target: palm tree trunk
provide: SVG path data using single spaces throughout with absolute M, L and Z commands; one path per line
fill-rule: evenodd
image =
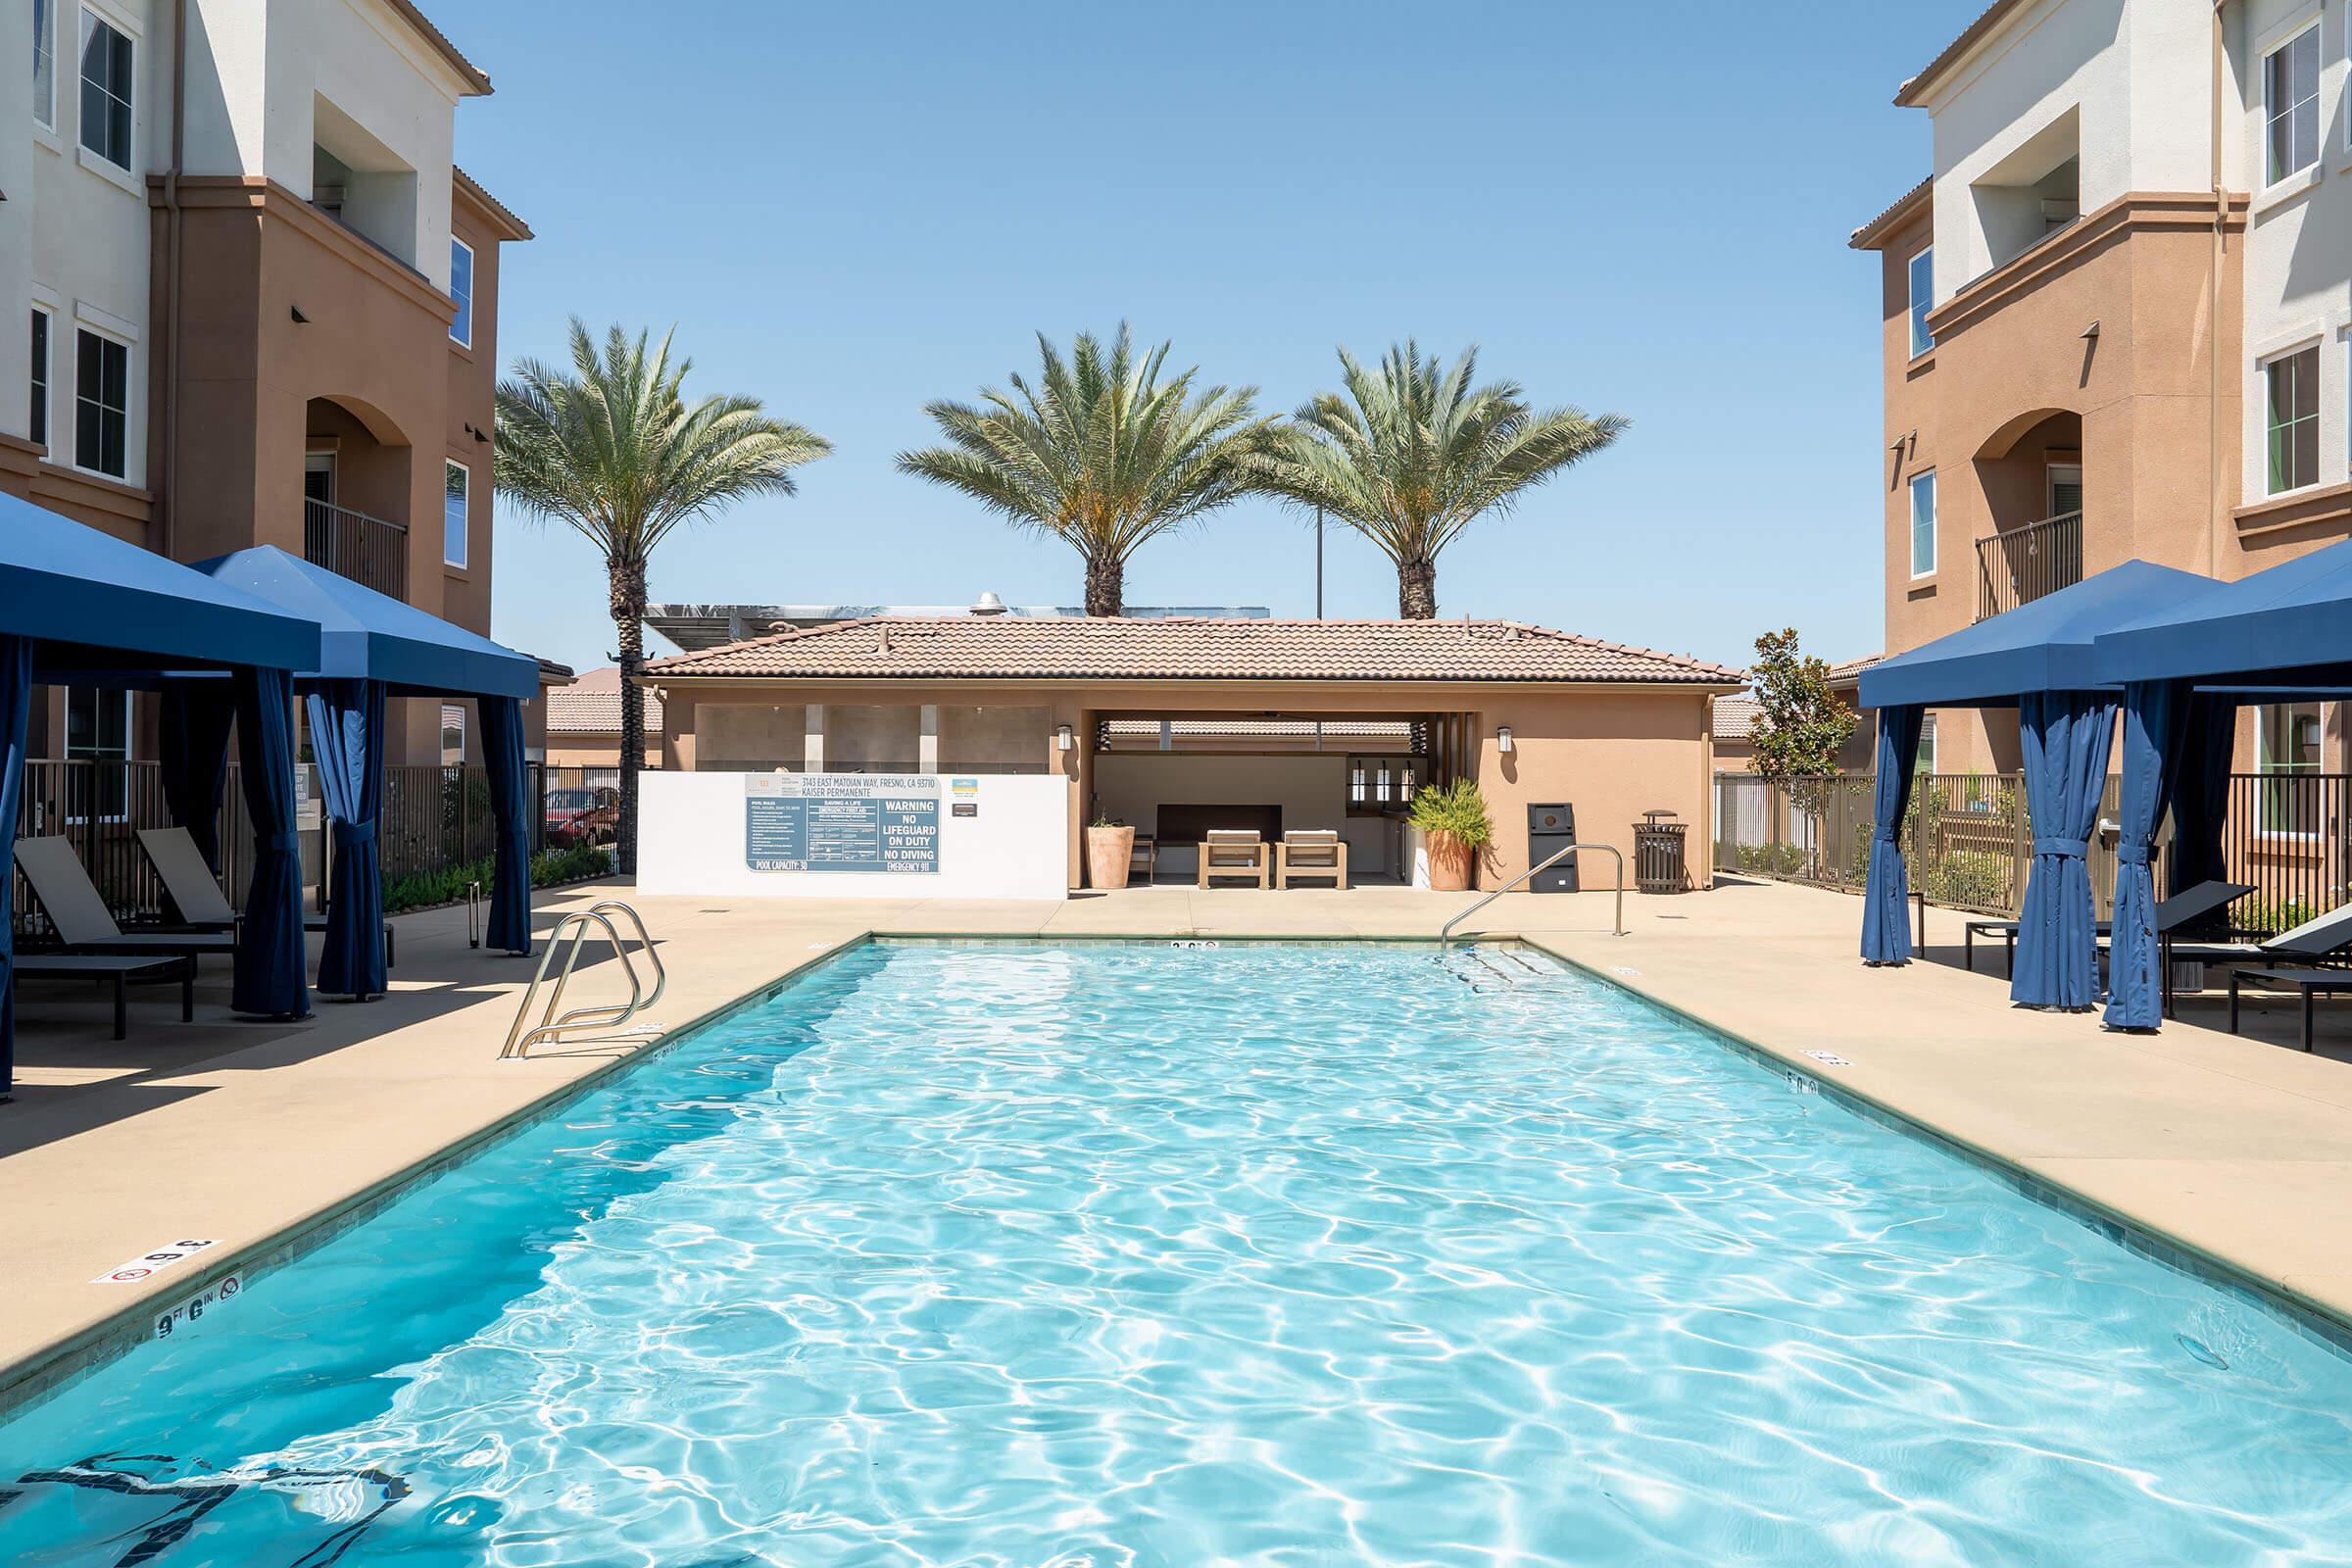
M 647 603 L 645 562 L 614 558 L 608 562 L 611 613 L 616 627 L 621 690 L 621 720 L 619 744 L 619 797 L 615 840 L 617 872 L 632 877 L 637 870 L 637 838 L 639 776 L 644 755 L 644 692 L 636 683 L 643 666 L 643 617 Z
M 1406 619 L 1436 619 L 1438 611 L 1435 587 L 1435 564 L 1429 561 L 1406 561 L 1398 563 L 1399 602 L 1399 616 Z
M 1086 568 L 1085 591 L 1085 612 L 1090 616 L 1117 617 L 1123 611 L 1123 562 L 1089 560 Z

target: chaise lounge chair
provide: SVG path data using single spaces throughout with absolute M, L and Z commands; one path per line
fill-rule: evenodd
M 1337 830 L 1286 830 L 1275 848 L 1275 886 L 1286 889 L 1296 880 L 1332 878 L 1337 891 L 1346 891 L 1348 884 L 1348 845 Z
M 2173 990 L 2171 983 L 2174 962 L 2243 963 L 2248 979 L 2262 973 L 2282 985 L 2293 985 L 2294 965 L 2306 965 L 2352 946 L 2352 905 L 2347 905 L 2260 943 L 2180 943 L 2167 938 L 2162 945 L 2165 1013 L 2172 1016 Z M 2283 960 L 2286 967 L 2263 967 Z
M 227 900 L 193 838 L 184 827 L 138 830 L 137 840 L 188 929 L 231 930 L 240 916 Z M 386 968 L 396 967 L 394 929 L 387 920 L 383 927 Z M 328 915 L 315 911 L 304 914 L 304 928 L 309 934 L 325 931 Z
M 123 932 L 88 876 L 70 841 L 58 836 L 22 839 L 16 847 L 16 861 L 59 937 L 56 951 L 88 954 L 144 955 L 186 955 L 191 960 L 208 954 L 234 955 L 234 937 L 220 931 Z
M 2153 923 L 2160 938 L 2165 938 L 2216 912 L 2254 890 L 2250 885 L 2208 880 L 2159 903 Z M 1978 936 L 1998 937 L 2005 941 L 2006 974 L 2014 974 L 2014 952 L 2020 922 L 2007 919 L 1978 919 L 1964 925 L 1964 965 L 1973 971 L 1973 942 Z M 2095 938 L 2104 945 L 2112 938 L 2111 922 L 2101 921 L 2094 925 Z
M 1255 830 L 1208 829 L 1199 848 L 1198 888 L 1208 889 L 1212 876 L 1226 878 L 1250 877 L 1262 891 L 1270 886 L 1269 847 Z

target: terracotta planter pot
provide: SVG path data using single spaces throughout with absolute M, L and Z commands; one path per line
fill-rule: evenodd
M 1136 829 L 1130 825 L 1109 827 L 1092 826 L 1086 829 L 1089 886 L 1099 890 L 1124 889 L 1128 884 Z
M 1470 846 L 1450 834 L 1431 833 L 1426 836 L 1431 890 L 1442 892 L 1467 891 L 1470 883 L 1473 856 Z

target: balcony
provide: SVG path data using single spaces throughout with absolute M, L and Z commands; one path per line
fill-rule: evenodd
M 1979 622 L 2082 581 L 2082 514 L 2078 511 L 1982 537 L 1975 542 L 1980 573 Z
M 408 586 L 408 526 L 308 497 L 305 501 L 305 560 L 381 593 L 406 602 Z

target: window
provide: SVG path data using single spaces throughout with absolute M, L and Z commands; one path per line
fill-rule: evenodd
M 466 748 L 466 710 L 461 706 L 445 705 L 440 710 L 441 760 L 443 766 L 458 766 L 464 764 Z
M 2317 832 L 2322 785 L 2320 779 L 2323 728 L 2321 705 L 2313 703 L 2263 706 L 2257 709 L 2258 768 L 2260 774 L 2259 822 L 2264 833 L 2310 834 Z
M 129 349 L 125 344 L 83 328 L 78 329 L 75 379 L 75 466 L 121 479 L 126 475 L 126 435 L 128 424 Z
M 1915 476 L 1910 483 L 1911 513 L 1911 575 L 1915 578 L 1933 574 L 1936 565 L 1936 474 L 1931 471 Z
M 1920 251 L 1908 264 L 1910 356 L 1915 359 L 1934 348 L 1934 338 L 1927 325 L 1927 318 L 1934 303 L 1933 247 Z
M 53 0 L 32 0 L 32 107 L 35 120 L 45 127 L 54 128 L 54 85 Z
M 2046 516 L 2053 518 L 2079 514 L 2083 510 L 2082 495 L 2082 471 L 2080 464 L 2052 464 L 2046 465 Z
M 445 461 L 445 497 L 444 561 L 447 565 L 463 567 L 467 564 L 469 472 L 466 466 L 454 461 Z
M 458 309 L 449 331 L 452 340 L 462 346 L 470 347 L 474 254 L 470 247 L 454 237 L 451 241 L 450 293 Z
M 1919 744 L 1914 762 L 1914 776 L 1934 775 L 1936 771 L 1936 714 L 1923 714 Z
M 82 15 L 81 57 L 80 142 L 85 149 L 127 172 L 132 165 L 133 45 L 128 37 L 85 9 Z
M 130 694 L 126 691 L 70 688 L 67 703 L 67 760 L 91 765 L 68 769 L 68 816 L 74 821 L 121 820 L 127 814 L 130 749 Z
M 2316 483 L 2319 477 L 2319 349 L 2317 345 L 2271 361 L 2266 368 L 2268 394 L 2268 491 L 2274 495 Z
M 2317 23 L 2264 58 L 2264 98 L 2266 121 L 2266 184 L 2274 185 L 2318 162 L 2319 123 L 2320 29 Z
M 47 446 L 50 403 L 50 341 L 51 318 L 48 312 L 36 307 L 30 312 L 28 439 L 37 444 Z

